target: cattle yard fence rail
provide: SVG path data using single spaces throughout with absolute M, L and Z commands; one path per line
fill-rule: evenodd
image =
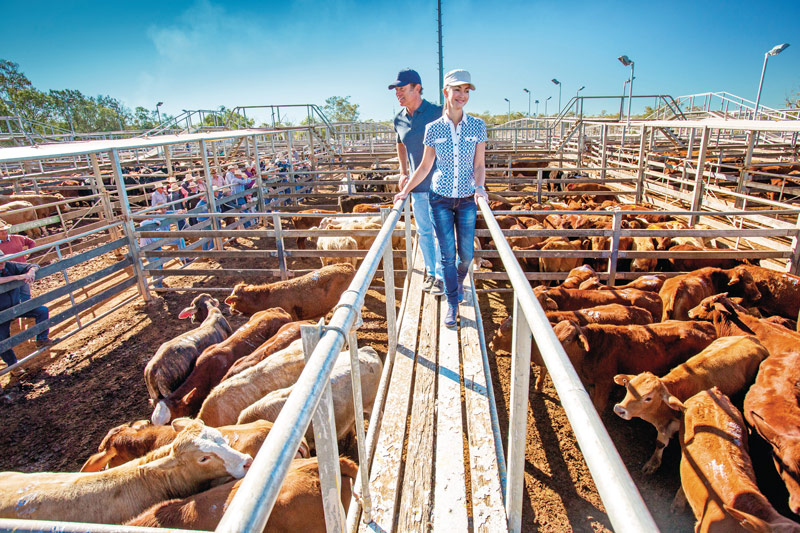
M 555 385 L 561 404 L 565 410 L 614 529 L 621 532 L 657 531 L 658 529 L 622 461 L 574 368 L 555 335 L 544 313 L 485 200 L 479 199 L 479 206 L 497 248 L 514 290 L 512 353 L 512 383 L 510 403 L 507 461 L 508 479 L 505 498 L 510 531 L 521 531 L 521 512 L 524 487 L 524 469 L 532 338 L 537 345 Z

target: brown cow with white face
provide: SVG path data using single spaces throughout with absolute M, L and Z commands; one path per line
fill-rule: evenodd
M 218 430 L 204 426 L 200 421 L 175 422 L 175 429 L 180 432 L 172 443 L 149 454 L 145 457 L 105 471 L 84 473 L 30 473 L 8 472 L 0 473 L 0 517 L 113 524 L 123 523 L 154 504 L 167 499 L 185 497 L 196 492 L 213 480 L 230 477 L 243 478 L 253 459 L 231 448 Z

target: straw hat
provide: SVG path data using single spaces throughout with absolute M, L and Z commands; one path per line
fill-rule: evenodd
M 169 192 L 175 192 L 180 190 L 181 188 L 176 182 L 174 183 L 172 183 L 169 189 Z
M 172 183 L 176 183 L 177 181 L 177 179 L 173 176 L 169 176 L 166 181 L 171 184 Z
M 184 181 L 186 182 L 191 181 L 195 181 L 195 179 L 191 172 L 189 174 L 188 172 L 183 180 Z
M 161 188 L 166 186 L 167 185 L 163 182 L 158 182 L 154 184 L 154 189 L 156 189 Z
M 4 220 L 0 219 L 0 231 L 7 230 L 9 230 L 12 226 L 6 222 Z

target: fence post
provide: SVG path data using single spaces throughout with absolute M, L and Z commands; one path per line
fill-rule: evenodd
M 213 186 L 210 175 L 210 170 L 205 140 L 200 140 L 200 150 L 202 158 L 204 176 L 206 187 L 206 199 L 209 213 L 217 213 L 216 199 L 213 192 Z M 210 216 L 211 228 L 216 234 L 220 229 L 220 219 L 214 216 Z M 215 250 L 223 250 L 222 240 L 218 235 L 213 238 Z
M 405 202 L 404 211 L 405 237 L 406 239 L 405 249 L 406 255 L 406 277 L 409 278 L 413 267 L 412 254 L 411 216 L 411 201 L 410 198 Z
M 256 182 L 257 194 L 258 212 L 265 213 L 265 205 L 263 187 L 263 179 L 260 161 L 260 156 L 257 144 L 257 138 L 254 134 L 252 137 L 254 147 L 253 148 L 254 159 L 256 166 Z M 266 225 L 266 218 L 261 216 L 260 224 Z
M 742 169 L 740 173 L 737 185 L 736 192 L 740 194 L 744 193 L 746 188 L 745 184 L 749 177 L 747 170 L 750 167 L 755 143 L 755 135 L 753 131 L 749 131 L 747 137 L 747 147 Z M 735 207 L 741 209 L 743 202 L 741 198 L 735 198 Z
M 636 194 L 635 199 L 636 203 L 641 203 L 643 198 L 645 158 L 645 146 L 647 129 L 643 124 L 640 138 L 640 142 L 638 158 L 638 168 L 637 175 Z
M 690 210 L 695 213 L 700 210 L 702 206 L 702 199 L 704 187 L 704 167 L 706 158 L 706 154 L 710 137 L 710 128 L 707 126 L 703 126 L 701 141 L 700 151 L 698 156 L 696 172 L 693 198 Z M 692 214 L 689 219 L 689 225 L 693 226 L 697 223 L 699 216 Z
M 600 180 L 606 180 L 607 153 L 608 131 L 608 124 L 603 124 L 601 132 L 602 141 L 601 150 L 601 159 Z
M 506 509 L 510 532 L 517 533 L 521 531 L 521 513 L 524 484 L 524 470 L 529 389 L 532 334 L 515 291 L 514 296 L 512 345 L 512 385 L 511 389 L 508 444 L 508 480 L 505 497 Z
M 277 212 L 273 212 L 272 216 L 275 233 L 276 251 L 278 257 L 281 280 L 287 280 L 287 270 L 285 258 L 285 253 L 282 229 L 282 222 L 280 216 Z
M 382 258 L 385 290 L 385 296 L 387 327 L 388 341 L 387 353 L 394 353 L 397 345 L 396 317 L 395 298 L 395 284 L 393 264 L 393 246 L 391 238 L 384 250 L 383 260 Z M 390 210 L 386 208 L 381 208 L 381 214 L 382 226 L 388 217 Z
M 366 444 L 363 415 L 364 410 L 363 405 L 357 338 L 354 329 L 348 333 L 348 343 L 350 355 L 353 398 L 356 416 L 355 420 L 361 487 L 362 522 L 366 524 L 370 522 L 371 502 L 369 487 L 369 462 L 365 444 Z
M 105 218 L 107 225 L 113 222 L 113 209 L 108 192 L 103 181 L 98 159 L 96 153 L 90 153 L 90 159 L 94 173 L 94 177 L 90 181 L 92 188 L 92 193 L 100 195 L 100 202 L 102 206 L 101 218 Z M 120 233 L 119 228 L 109 228 L 109 237 L 115 239 L 119 237 Z
M 121 204 L 123 225 L 123 229 L 128 241 L 128 246 L 131 254 L 134 272 L 137 279 L 137 283 L 139 291 L 145 302 L 149 302 L 152 298 L 147 283 L 137 240 L 135 236 L 135 230 L 131 216 L 131 212 L 120 163 L 117 149 L 110 150 L 110 156 L 113 174 Z
M 313 428 L 318 460 L 320 480 L 327 533 L 344 532 L 345 526 L 344 511 L 341 504 L 341 475 L 339 465 L 339 458 L 337 437 L 330 384 L 328 380 L 312 418 Z M 301 326 L 301 334 L 305 359 L 307 363 L 321 337 L 325 319 L 321 319 L 316 326 L 306 325 Z
M 608 278 L 607 284 L 614 287 L 618 263 L 620 237 L 620 233 L 623 211 L 616 211 L 613 213 L 612 224 L 613 232 L 611 240 L 609 263 Z

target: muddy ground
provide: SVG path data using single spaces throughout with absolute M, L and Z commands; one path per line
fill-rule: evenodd
M 0 396 L 0 450 L 0 470 L 35 471 L 77 471 L 110 428 L 128 421 L 148 418 L 151 412 L 142 375 L 146 363 L 162 342 L 191 327 L 188 322 L 176 319 L 177 314 L 197 294 L 168 292 L 147 305 L 142 302 L 131 304 L 80 332 L 53 348 L 50 357 L 16 384 L 3 377 L 4 388 Z M 527 440 L 523 530 L 549 532 L 574 531 L 608 531 L 612 528 L 549 377 L 543 395 L 531 391 Z M 624 422 L 607 409 L 602 417 L 624 461 L 661 530 L 675 532 L 692 531 L 694 521 L 689 510 L 676 514 L 670 513 L 670 504 L 680 482 L 678 474 L 679 448 L 674 440 L 666 450 L 662 467 L 653 477 L 641 474 L 640 469 L 655 448 L 655 429 L 640 420 Z M 364 325 L 358 332 L 360 344 L 370 344 L 383 354 L 386 349 L 385 303 L 382 292 L 370 291 L 366 300 L 367 310 L 363 313 Z M 507 434 L 508 420 L 510 358 L 507 354 L 489 354 L 502 434 Z M 785 492 L 776 477 L 763 444 L 756 442 L 752 444 L 759 474 L 768 474 L 760 480 L 779 511 L 787 513 Z M 507 316 L 511 293 L 482 293 L 479 298 L 488 342 L 499 323 Z M 239 280 L 229 276 L 201 278 L 167 278 L 166 286 L 231 287 Z M 69 274 L 75 280 L 98 267 L 90 263 Z M 239 238 L 238 248 L 258 248 L 260 243 Z M 316 260 L 304 259 L 293 268 L 317 268 Z M 234 328 L 245 322 L 243 317 L 229 317 Z M 497 282 L 485 282 L 479 288 L 497 288 Z M 100 265 L 114 259 L 104 256 L 96 260 Z M 198 268 L 219 266 L 211 260 Z M 36 295 L 44 290 L 44 285 L 33 288 Z M 226 267 L 236 267 L 236 261 L 225 263 Z M 251 261 L 241 267 L 254 268 Z M 538 370 L 533 370 L 532 385 Z

